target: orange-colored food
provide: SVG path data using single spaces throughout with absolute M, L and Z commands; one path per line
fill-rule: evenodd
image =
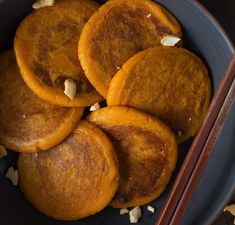
M 77 54 L 77 46 L 81 31 L 84 25 L 92 14 L 98 9 L 99 4 L 90 0 L 61 0 L 56 2 L 54 6 L 41 8 L 34 11 L 27 16 L 21 23 L 16 32 L 14 47 L 18 64 L 24 80 L 33 91 L 37 95 L 42 99 L 53 104 L 69 107 L 75 107 L 88 106 L 102 99 L 89 82 L 84 74 L 79 62 Z M 76 84 L 77 91 L 73 100 L 64 94 L 64 83 L 67 78 L 73 79 Z
M 80 121 L 78 128 L 60 144 L 47 151 L 36 154 L 20 154 L 18 162 L 19 180 L 20 187 L 26 198 L 41 212 L 51 217 L 62 220 L 76 220 L 96 213 L 104 208 L 111 200 L 117 189 L 119 176 L 117 160 L 111 143 L 104 133 L 93 125 L 85 121 Z
M 48 149 L 62 141 L 65 137 L 69 135 L 76 126 L 83 112 L 83 108 L 68 108 L 52 105 L 39 99 L 26 85 L 21 76 L 18 68 L 13 50 L 10 50 L 0 55 L 0 132 L 0 143 L 10 149 L 21 152 L 33 152 Z
M 136 55 L 126 62 L 120 71 L 114 77 L 111 82 L 107 98 L 107 103 L 109 106 L 116 105 L 131 106 L 154 115 L 163 121 L 173 130 L 177 137 L 178 142 L 182 142 L 195 135 L 199 129 L 209 106 L 211 95 L 211 81 L 208 75 L 208 72 L 202 61 L 194 54 L 182 48 L 166 47 L 158 47 L 148 49 Z
M 124 63 L 131 57 L 137 53 L 147 48 L 160 45 L 160 40 L 167 35 L 176 35 L 180 37 L 182 36 L 180 25 L 172 15 L 160 5 L 150 0 L 109 0 L 91 17 L 86 25 L 85 25 L 80 38 L 78 52 L 80 61 L 87 77 L 91 83 L 102 96 L 106 97 L 109 85 L 112 78 Z
M 105 131 L 114 145 L 119 162 L 120 172 L 120 181 L 118 190 L 111 203 L 112 207 L 120 208 L 131 207 L 139 205 L 143 205 L 155 199 L 162 193 L 170 179 L 172 172 L 175 168 L 177 157 L 177 142 L 175 136 L 167 126 L 158 119 L 140 111 L 135 109 L 124 107 L 108 107 L 92 112 L 87 119 Z

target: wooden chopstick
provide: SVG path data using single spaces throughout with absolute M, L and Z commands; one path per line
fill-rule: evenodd
M 193 194 L 200 179 L 200 175 L 202 174 L 203 170 L 207 163 L 210 156 L 213 151 L 213 148 L 219 135 L 225 121 L 235 100 L 235 79 L 232 84 L 231 88 L 227 96 L 218 116 L 210 133 L 201 153 L 196 165 L 182 195 L 177 207 L 171 220 L 170 225 L 176 225 L 180 224 L 181 221 L 189 204 Z
M 206 155 L 209 157 L 212 147 L 212 145 L 210 150 L 207 145 L 210 141 L 211 136 L 211 132 L 216 120 L 219 116 L 226 98 L 232 86 L 233 81 L 235 76 L 235 55 L 234 55 L 229 66 L 226 71 L 220 83 L 215 95 L 212 100 L 208 112 L 200 130 L 194 140 L 187 155 L 171 190 L 167 199 L 164 207 L 155 225 L 178 225 L 185 213 L 185 209 L 189 202 L 193 192 L 193 189 L 190 193 L 189 188 L 194 189 L 197 184 L 196 180 L 202 171 L 202 170 L 198 171 L 199 173 L 195 176 L 194 169 L 200 167 L 200 163 L 206 163 L 208 159 L 204 161 L 199 161 L 200 156 Z M 194 178 L 189 179 L 194 173 Z M 186 195 L 189 199 L 184 199 Z M 217 134 L 216 138 L 219 136 Z M 201 169 L 204 167 L 202 165 Z M 195 179 L 195 182 L 192 181 Z

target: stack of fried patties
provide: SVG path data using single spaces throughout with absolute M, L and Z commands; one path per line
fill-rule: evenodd
M 195 134 L 200 127 L 210 101 L 211 85 L 207 70 L 201 60 L 192 53 L 182 47 L 182 42 L 173 47 L 182 37 L 180 25 L 172 15 L 161 6 L 149 0 L 111 0 L 101 6 L 92 0 L 59 0 L 52 6 L 33 10 L 21 23 L 16 32 L 13 49 L 0 55 L 0 143 L 9 149 L 20 152 L 18 161 L 19 185 L 26 198 L 41 212 L 56 219 L 67 220 L 75 220 L 97 213 L 109 204 L 116 208 L 123 208 L 143 205 L 157 198 L 163 191 L 169 181 L 177 160 L 177 145 Z M 100 108 L 99 102 L 107 99 L 107 107 Z M 94 111 L 80 120 L 86 107 L 86 111 Z

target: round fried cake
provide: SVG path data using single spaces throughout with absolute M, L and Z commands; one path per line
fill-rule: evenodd
M 178 142 L 182 142 L 195 135 L 199 129 L 209 106 L 211 95 L 211 82 L 206 68 L 202 61 L 194 54 L 182 48 L 166 47 L 156 47 L 144 51 L 136 55 L 126 62 L 123 67 L 114 77 L 111 83 L 107 98 L 108 105 L 121 105 L 134 107 L 154 115 L 163 121 L 173 130 L 177 137 Z
M 98 8 L 99 4 L 89 0 L 59 0 L 54 6 L 37 9 L 27 16 L 20 25 L 17 30 L 14 43 L 14 47 L 17 59 L 23 78 L 27 84 L 33 91 L 37 95 L 42 99 L 57 105 L 73 107 L 88 106 L 103 99 L 94 89 L 87 79 L 80 65 L 77 54 L 77 48 L 78 42 L 82 28 L 89 18 Z M 66 79 L 72 79 L 76 85 L 76 94 L 72 100 L 64 94 L 64 84 Z
M 110 138 L 115 148 L 117 157 L 118 157 L 120 170 L 120 178 L 119 187 L 116 194 L 112 200 L 111 205 L 116 208 L 123 208 L 143 205 L 155 199 L 162 193 L 170 179 L 172 172 L 175 168 L 177 157 L 177 144 L 175 136 L 167 126 L 158 119 L 140 111 L 132 108 L 113 106 L 115 107 L 108 107 L 92 112 L 87 119 L 105 131 Z
M 18 68 L 13 50 L 10 50 L 0 55 L 0 132 L 0 143 L 10 149 L 21 152 L 33 152 L 47 149 L 57 144 L 70 134 L 70 133 L 77 125 L 83 112 L 83 108 L 69 108 L 48 104 L 37 97 L 26 85 L 21 76 Z
M 65 220 L 76 220 L 96 213 L 104 208 L 111 200 L 117 190 L 119 177 L 118 164 L 112 144 L 104 133 L 99 129 L 86 121 L 80 121 L 78 126 L 71 135 L 70 135 L 60 144 L 47 151 L 36 154 L 27 154 L 21 153 L 18 160 L 19 182 L 20 187 L 25 196 L 38 210 L 47 215 L 56 219 Z
M 151 47 L 160 45 L 160 40 L 167 35 L 175 35 L 182 37 L 180 25 L 172 15 L 162 7 L 150 0 L 111 0 L 106 3 L 90 18 L 88 23 L 85 26 L 80 37 L 78 53 L 79 53 L 79 58 L 86 75 L 89 80 L 100 94 L 106 97 L 109 85 L 112 78 L 124 63 L 131 57 L 142 50 Z

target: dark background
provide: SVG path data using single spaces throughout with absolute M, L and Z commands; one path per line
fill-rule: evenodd
M 229 36 L 235 47 L 235 0 L 201 0 L 198 2 L 201 2 L 214 16 L 220 23 L 225 30 Z M 217 220 L 213 225 L 231 225 L 235 224 L 233 222 L 234 218 L 227 212 L 223 212 Z M 231 199 L 231 203 L 235 203 L 235 194 L 234 197 Z

